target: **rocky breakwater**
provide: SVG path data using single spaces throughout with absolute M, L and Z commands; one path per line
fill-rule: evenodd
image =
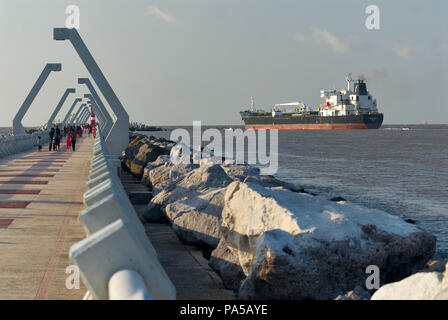
M 226 287 L 235 291 L 242 299 L 333 299 L 357 287 L 365 287 L 367 265 L 377 265 L 380 271 L 381 284 L 399 280 L 421 269 L 434 254 L 436 241 L 435 237 L 415 225 L 379 210 L 371 209 L 343 201 L 331 201 L 279 180 L 271 176 L 261 176 L 257 168 L 219 159 L 202 159 L 199 164 L 186 163 L 174 164 L 167 153 L 155 154 L 145 156 L 145 159 L 155 159 L 137 172 L 143 172 L 142 182 L 151 186 L 154 194 L 143 217 L 149 221 L 168 220 L 182 241 L 204 247 L 210 265 L 221 277 Z M 171 149 L 171 155 L 178 155 L 178 145 Z M 133 162 L 129 157 L 127 162 L 130 169 Z M 136 148 L 138 141 L 128 148 Z

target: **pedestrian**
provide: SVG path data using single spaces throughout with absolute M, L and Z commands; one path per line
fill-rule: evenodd
M 53 148 L 54 152 L 55 150 L 59 151 L 60 147 L 61 133 L 61 131 L 58 126 L 55 131 L 55 142 Z
M 71 135 L 71 140 L 72 150 L 75 151 L 76 151 L 76 144 L 77 134 L 74 130 Z
M 53 141 L 55 133 L 55 129 L 52 127 L 49 133 L 50 142 L 49 143 L 49 151 L 52 151 L 52 146 L 53 148 L 54 141 Z
M 42 152 L 42 143 L 41 138 L 39 135 L 37 138 L 37 144 L 38 152 Z
M 66 151 L 70 151 L 72 150 L 71 137 L 70 133 L 67 134 L 66 143 Z

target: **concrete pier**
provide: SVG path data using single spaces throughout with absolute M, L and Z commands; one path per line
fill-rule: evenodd
M 76 152 L 68 151 L 62 136 L 61 151 L 48 151 L 48 144 L 43 146 L 43 152 L 38 152 L 36 144 L 40 146 L 56 134 L 49 129 L 69 94 L 77 91 L 68 87 L 47 122 L 47 130 L 39 129 L 31 134 L 27 134 L 21 122 L 28 109 L 51 71 L 61 71 L 61 64 L 47 64 L 13 120 L 13 136 L 0 137 L 0 299 L 161 299 L 165 300 L 176 299 L 176 289 L 160 263 L 157 255 L 119 179 L 121 172 L 121 163 L 118 157 L 129 144 L 129 116 L 76 30 L 65 28 L 54 28 L 54 39 L 70 41 L 108 104 L 112 113 L 105 108 L 88 78 L 80 79 L 80 84 L 85 83 L 94 97 L 83 104 L 83 99 L 76 98 L 64 119 L 63 123 L 78 126 L 86 124 L 92 112 L 98 114 L 99 122 L 95 122 L 97 131 L 91 136 L 78 137 Z M 78 102 L 82 102 L 76 113 L 71 114 Z
M 86 184 L 92 156 L 93 138 L 78 138 L 76 152 L 66 152 L 65 139 L 61 144 L 61 150 L 49 152 L 46 145 L 41 153 L 34 150 L 0 158 L 0 299 L 81 299 L 87 291 L 81 280 L 79 289 L 66 289 L 66 279 L 71 274 L 66 274 L 66 268 L 74 263 L 70 261 L 68 253 L 71 246 L 85 237 L 85 232 L 78 218 L 79 212 L 84 209 L 83 195 L 87 189 Z

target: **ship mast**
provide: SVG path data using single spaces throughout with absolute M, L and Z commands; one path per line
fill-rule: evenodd
M 351 73 L 349 73 L 346 78 L 347 84 L 347 91 L 349 92 L 351 89 L 351 82 L 353 81 L 351 75 Z

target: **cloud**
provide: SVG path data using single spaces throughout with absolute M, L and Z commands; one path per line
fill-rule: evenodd
M 343 41 L 331 33 L 327 30 L 314 27 L 310 27 L 311 34 L 307 36 L 301 33 L 296 33 L 294 36 L 294 40 L 298 42 L 311 42 L 316 44 L 328 46 L 333 52 L 341 54 L 347 53 L 349 50 L 349 46 Z
M 172 24 L 176 24 L 177 22 L 176 18 L 173 16 L 163 11 L 157 7 L 153 6 L 147 6 L 146 11 L 146 15 L 155 17 L 162 20 L 167 23 Z
M 340 53 L 344 53 L 348 52 L 348 45 L 346 45 L 343 41 L 339 39 L 328 31 L 324 29 L 320 29 L 313 27 L 311 27 L 313 40 L 320 44 L 321 43 L 325 44 L 329 46 L 333 52 Z
M 409 48 L 403 46 L 397 45 L 396 44 L 393 48 L 393 49 L 397 56 L 401 57 L 402 58 L 408 58 L 410 56 L 410 52 Z
M 298 42 L 304 42 L 306 39 L 304 35 L 300 33 L 298 33 L 294 35 L 294 40 Z

